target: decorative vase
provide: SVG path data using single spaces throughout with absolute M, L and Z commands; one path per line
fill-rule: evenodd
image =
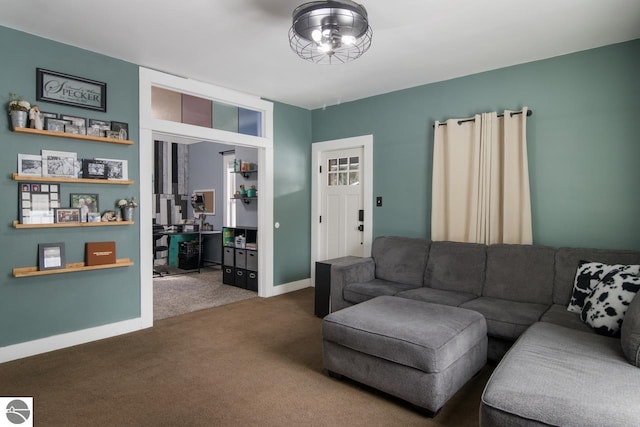
M 18 128 L 22 128 L 26 127 L 27 121 L 27 112 L 18 110 L 11 110 L 10 113 L 13 129 Z
M 256 189 L 252 188 L 251 188 L 247 190 L 247 197 L 251 198 L 256 197 Z
M 125 207 L 121 208 L 122 217 L 124 221 L 133 221 L 134 215 L 134 208 L 132 207 Z

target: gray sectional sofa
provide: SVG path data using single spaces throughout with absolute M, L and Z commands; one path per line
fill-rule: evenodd
M 371 257 L 334 265 L 331 270 L 331 312 L 337 311 L 382 296 L 409 299 L 426 303 L 461 308 L 483 314 L 488 338 L 487 358 L 498 363 L 484 391 L 480 410 L 481 426 L 547 425 L 603 426 L 608 425 L 640 425 L 640 298 L 635 298 L 623 323 L 623 339 L 598 335 L 574 313 L 567 311 L 573 289 L 575 276 L 581 259 L 611 264 L 640 264 L 640 251 L 548 247 L 532 245 L 487 245 L 398 237 L 379 237 L 374 241 Z

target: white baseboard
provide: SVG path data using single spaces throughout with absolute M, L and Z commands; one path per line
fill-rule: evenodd
M 141 318 L 137 318 L 128 320 L 86 329 L 52 336 L 44 338 L 26 342 L 3 347 L 0 348 L 0 363 L 6 362 L 44 353 L 86 343 L 140 330 L 145 328 Z
M 153 325 L 148 322 L 144 322 L 142 318 L 136 318 L 120 322 L 52 336 L 22 343 L 20 343 L 0 348 L 0 363 L 11 361 L 69 347 L 111 337 L 144 329 Z M 311 286 L 311 278 L 274 286 L 271 296 L 276 296 L 306 288 Z
M 308 278 L 297 281 L 279 285 L 277 286 L 273 286 L 271 296 L 276 296 L 306 288 L 311 286 L 311 280 Z

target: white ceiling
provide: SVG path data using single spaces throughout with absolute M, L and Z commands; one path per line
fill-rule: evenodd
M 288 34 L 293 8 L 309 0 L 119 0 L 99 1 L 55 0 L 0 0 L 0 25 L 20 30 L 176 75 L 187 77 L 304 108 L 318 108 L 429 83 L 629 40 L 640 38 L 640 0 L 358 0 L 366 7 L 373 30 L 372 47 L 365 55 L 352 63 L 337 65 L 316 65 L 300 59 L 289 47 Z

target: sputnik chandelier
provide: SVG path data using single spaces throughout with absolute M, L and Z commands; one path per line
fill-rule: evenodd
M 372 36 L 372 30 L 368 23 L 368 15 L 364 6 L 349 0 L 329 0 L 327 1 L 315 1 L 303 4 L 293 11 L 293 24 L 289 31 L 289 39 L 291 48 L 303 59 L 320 64 L 333 64 L 349 62 L 358 58 L 368 50 L 371 44 Z

